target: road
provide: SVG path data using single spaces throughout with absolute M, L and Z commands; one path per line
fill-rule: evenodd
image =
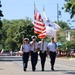
M 23 71 L 22 66 L 22 61 L 0 61 L 0 75 L 75 75 L 75 60 L 71 60 L 58 58 L 56 60 L 55 67 L 55 71 L 51 71 L 50 67 L 51 69 L 50 62 L 49 57 L 48 59 L 47 57 L 45 66 L 45 70 L 43 73 L 41 70 L 40 58 L 39 60 L 36 67 L 36 71 L 34 73 L 31 69 L 31 61 L 28 62 L 28 67 L 26 72 Z

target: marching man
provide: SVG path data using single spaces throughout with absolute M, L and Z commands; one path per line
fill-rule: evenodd
M 48 43 L 48 49 L 50 57 L 51 63 L 51 70 L 54 71 L 54 67 L 56 56 L 57 51 L 58 53 L 58 48 L 56 42 L 55 42 L 53 37 L 52 36 L 51 41 L 52 42 Z
M 47 42 L 44 41 L 44 39 L 41 39 L 41 41 L 39 41 L 38 45 L 40 52 L 41 63 L 42 71 L 44 71 L 45 61 L 46 61 L 47 51 Z
M 29 39 L 27 38 L 26 37 L 23 41 L 24 43 L 25 44 L 21 45 L 21 49 L 19 50 L 22 50 L 22 54 L 23 64 L 23 70 L 26 71 L 28 62 L 30 49 L 30 45 L 28 43 Z
M 32 41 L 30 43 L 30 47 L 31 55 L 31 59 L 32 71 L 35 71 L 37 62 L 38 60 L 38 56 L 37 49 L 38 45 L 36 41 L 36 38 L 38 37 L 35 36 L 30 37 L 32 38 Z

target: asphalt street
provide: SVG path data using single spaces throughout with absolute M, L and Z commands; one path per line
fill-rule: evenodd
M 0 61 L 0 75 L 75 75 L 75 60 L 73 60 L 58 58 L 56 60 L 55 67 L 55 71 L 51 71 L 50 60 L 48 57 L 46 60 L 45 69 L 44 73 L 42 70 L 41 72 L 41 68 L 40 57 L 39 59 L 36 67 L 36 71 L 34 73 L 32 70 L 31 65 L 31 61 L 28 62 L 28 67 L 26 72 L 23 71 L 23 68 L 22 61 Z

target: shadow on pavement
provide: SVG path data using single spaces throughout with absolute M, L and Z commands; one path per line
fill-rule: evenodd
M 75 71 L 73 72 L 69 71 L 71 72 L 67 72 L 66 74 L 71 74 L 75 75 Z
M 57 70 L 53 71 L 49 70 L 41 71 L 42 70 L 38 70 L 34 71 L 35 72 L 60 72 L 64 74 L 66 74 L 75 75 L 75 70 Z M 33 72 L 32 70 L 28 70 L 25 72 Z
M 65 74 L 72 74 L 70 75 L 74 74 L 75 75 L 75 70 L 56 70 L 53 72 L 63 72 Z
M 0 69 L 0 70 L 4 70 L 5 69 Z
M 30 70 L 25 71 L 28 72 L 53 72 L 50 70 L 43 70 L 45 71 L 37 70 L 34 71 Z

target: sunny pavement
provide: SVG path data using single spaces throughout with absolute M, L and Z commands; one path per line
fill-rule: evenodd
M 49 58 L 46 59 L 45 70 L 43 73 L 41 70 L 40 57 L 39 59 L 36 67 L 36 71 L 34 73 L 32 70 L 31 65 L 31 61 L 28 62 L 28 67 L 26 72 L 23 71 L 22 61 L 0 61 L 0 75 L 75 75 L 75 60 L 73 60 L 58 58 L 56 60 L 55 67 L 55 71 L 51 71 L 50 67 L 51 69 L 50 62 Z

